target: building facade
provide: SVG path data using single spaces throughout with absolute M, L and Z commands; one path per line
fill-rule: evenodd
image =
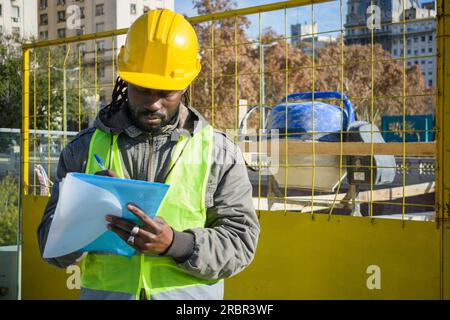
M 37 7 L 35 1 L 23 0 L 0 0 L 0 34 L 7 35 L 13 35 L 19 38 L 31 39 L 32 38 L 37 38 L 37 19 L 36 15 Z
M 318 27 L 317 22 L 313 25 L 306 22 L 303 24 L 299 24 L 299 23 L 291 25 L 291 44 L 299 48 L 305 53 L 312 56 L 313 52 L 313 45 L 314 47 L 314 52 L 321 48 L 330 43 L 336 42 L 336 38 L 332 36 L 325 36 L 318 33 Z
M 174 0 L 37 0 L 37 12 L 39 40 L 49 40 L 124 28 L 128 28 L 137 18 L 149 10 L 160 8 L 174 10 Z M 84 65 L 94 68 L 96 95 L 87 100 L 92 104 L 94 109 L 109 102 L 117 73 L 115 66 L 119 48 L 125 43 L 126 35 L 114 37 L 110 37 L 78 44 L 74 46 L 72 52 L 80 50 Z
M 403 38 L 403 23 L 396 23 L 391 26 L 392 30 L 391 44 L 391 53 L 394 58 L 402 58 L 405 54 L 406 58 L 406 64 L 408 67 L 414 64 L 420 65 L 426 86 L 431 87 L 436 86 L 436 28 L 435 11 L 431 10 L 414 8 L 406 11 L 406 31 L 405 38 Z M 403 52 L 406 47 L 406 53 Z
M 436 14 L 434 1 L 425 2 L 421 6 L 417 0 L 409 0 L 404 3 L 405 10 L 403 15 L 403 0 L 348 0 L 347 5 L 347 12 L 345 28 L 345 43 L 348 45 L 354 44 L 369 45 L 372 40 L 372 32 L 374 42 L 382 45 L 385 50 L 389 51 L 394 58 L 403 58 L 404 54 L 406 55 L 406 63 L 408 67 L 414 64 L 420 65 L 425 82 L 428 87 L 432 87 L 436 85 L 436 23 L 435 18 Z M 379 17 L 376 19 L 374 28 L 369 28 L 374 20 L 370 19 L 375 15 Z M 404 33 L 404 23 L 407 28 Z M 370 8 L 371 4 L 377 7 Z M 403 35 L 405 32 L 405 40 Z

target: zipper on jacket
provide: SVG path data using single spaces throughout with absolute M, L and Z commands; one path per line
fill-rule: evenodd
M 109 153 L 109 157 L 107 169 L 110 170 L 112 161 L 112 153 L 114 138 L 112 131 L 112 129 L 110 129 L 110 142 Z
M 146 180 L 150 182 L 153 182 L 152 170 L 153 164 L 152 166 L 153 156 L 153 152 L 154 148 L 153 143 L 154 143 L 154 139 L 152 135 L 150 135 L 150 137 L 148 141 L 148 156 L 147 171 Z

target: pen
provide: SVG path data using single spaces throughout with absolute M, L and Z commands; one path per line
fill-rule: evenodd
M 94 154 L 94 157 L 97 162 L 103 170 L 107 170 L 107 169 L 104 165 L 102 161 L 98 155 L 96 154 Z

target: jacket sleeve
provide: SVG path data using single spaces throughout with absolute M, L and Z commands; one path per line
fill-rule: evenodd
M 178 265 L 194 276 L 204 279 L 220 279 L 230 277 L 238 273 L 248 266 L 253 259 L 256 249 L 259 233 L 259 222 L 254 209 L 252 198 L 252 186 L 249 180 L 246 166 L 240 149 L 232 142 L 220 134 L 216 134 L 214 163 L 211 172 L 211 179 L 216 181 L 216 189 L 210 193 L 213 197 L 212 201 L 213 205 L 207 209 L 206 227 L 187 230 L 183 233 L 193 234 L 193 249 L 189 256 L 182 261 L 177 261 Z
M 40 251 L 42 256 L 44 251 L 48 235 L 55 211 L 59 196 L 59 182 L 65 177 L 68 172 L 83 172 L 84 161 L 81 159 L 86 158 L 88 151 L 88 142 L 86 147 L 86 135 L 81 133 L 74 140 L 65 147 L 61 153 L 57 169 L 57 176 L 53 185 L 51 195 L 47 204 L 37 231 L 38 240 Z M 60 268 L 65 268 L 70 265 L 77 263 L 82 258 L 83 254 L 75 252 L 58 258 L 45 259 L 47 262 Z

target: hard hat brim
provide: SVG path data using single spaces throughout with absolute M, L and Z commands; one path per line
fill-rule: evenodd
M 180 79 L 169 78 L 157 75 L 148 74 L 133 72 L 129 72 L 119 71 L 119 75 L 121 79 L 127 82 L 137 86 L 150 89 L 163 90 L 182 90 L 189 86 L 192 81 L 196 78 L 200 70 L 198 70 L 193 74 L 189 77 L 184 77 Z

